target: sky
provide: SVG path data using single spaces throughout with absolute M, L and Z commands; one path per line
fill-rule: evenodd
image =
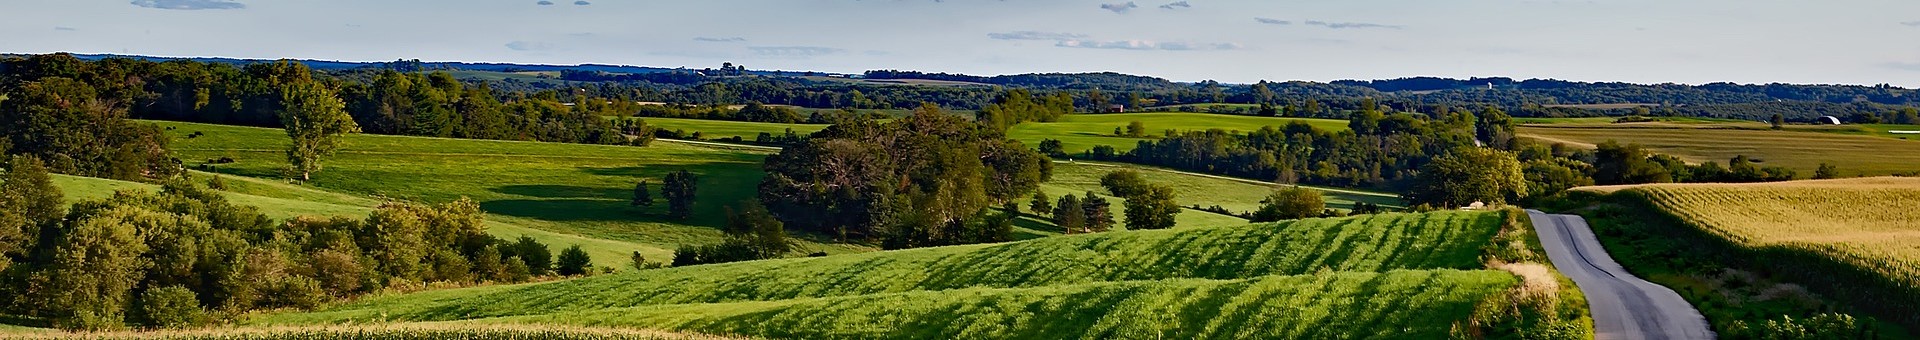
M 1646 83 L 1829 83 L 1920 87 L 1920 0 L 1146 0 L 584 0 L 0 0 L 0 53 L 56 52 L 358 61 L 424 60 L 553 64 L 599 64 L 705 68 L 731 62 L 751 68 L 855 73 L 876 68 L 984 75 L 1108 71 L 1188 81 L 1215 80 L 1227 82 L 1493 76 Z

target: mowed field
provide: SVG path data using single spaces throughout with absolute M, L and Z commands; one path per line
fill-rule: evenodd
M 469 320 L 477 324 L 516 324 L 614 326 L 783 338 L 1442 338 L 1472 315 L 1475 304 L 1518 283 L 1513 274 L 1482 268 L 1481 253 L 1499 231 L 1504 212 L 1439 212 L 1427 214 L 1389 214 L 1211 228 L 1116 232 L 1048 238 L 1011 243 L 946 247 L 632 271 L 568 281 L 436 291 L 372 298 L 320 311 L 263 315 L 247 323 L 258 326 Z
M 701 132 L 703 139 L 717 139 L 737 136 L 752 142 L 761 132 L 780 136 L 790 129 L 797 134 L 806 135 L 825 129 L 830 125 L 822 124 L 791 124 L 747 122 L 675 118 L 642 118 L 648 125 L 657 128 L 667 130 L 683 130 L 689 132 Z
M 1635 127 L 1630 124 L 1610 124 L 1626 126 L 1586 126 L 1532 125 L 1522 126 L 1518 131 L 1519 136 L 1550 143 L 1561 143 L 1588 148 L 1607 141 L 1640 144 L 1660 153 L 1674 155 L 1690 162 L 1714 161 L 1723 164 L 1735 156 L 1744 155 L 1763 161 L 1763 165 L 1789 167 L 1800 171 L 1803 176 L 1809 176 L 1823 162 L 1835 163 L 1844 175 L 1884 175 L 1920 171 L 1920 141 L 1850 134 L 1750 129 L 1675 128 L 1652 126 Z
M 379 200 L 392 199 L 436 203 L 467 197 L 477 201 L 493 220 L 554 233 L 637 244 L 648 258 L 670 258 L 671 250 L 681 245 L 707 243 L 721 238 L 725 207 L 752 198 L 763 173 L 759 168 L 766 154 L 666 142 L 648 147 L 611 146 L 368 135 L 347 136 L 340 153 L 323 159 L 324 167 L 307 186 L 319 190 Z M 210 159 L 232 158 L 236 163 L 216 165 L 219 173 L 257 178 L 276 183 L 286 183 L 284 148 L 288 142 L 282 130 L 173 122 L 154 122 L 171 129 L 172 151 L 192 168 Z M 647 210 L 629 205 L 633 184 L 646 179 L 656 191 L 666 173 L 685 169 L 699 175 L 699 189 L 692 219 L 683 221 L 667 219 L 663 200 Z M 863 246 L 805 241 L 802 250 L 835 253 L 871 250 Z M 624 264 L 626 256 L 598 260 L 600 264 Z M 205 136 L 184 138 L 195 131 Z
M 1294 121 L 1304 122 L 1323 130 L 1335 131 L 1348 129 L 1348 122 L 1343 120 L 1265 117 L 1196 113 L 1161 112 L 1157 113 L 1093 114 L 1076 114 L 1064 116 L 1059 122 L 1044 123 L 1040 122 L 1023 123 L 1008 130 L 1008 137 L 1022 142 L 1030 146 L 1037 146 L 1040 141 L 1047 139 L 1062 140 L 1066 153 L 1075 154 L 1088 150 L 1097 145 L 1113 146 L 1119 153 L 1134 149 L 1138 142 L 1162 136 L 1166 130 L 1187 131 L 1217 129 L 1246 132 L 1269 126 L 1280 128 Z M 1118 137 L 1113 134 L 1115 128 L 1124 128 L 1134 121 L 1140 121 L 1145 125 L 1147 138 Z

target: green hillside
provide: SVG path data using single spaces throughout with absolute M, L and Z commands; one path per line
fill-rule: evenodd
M 498 221 L 553 233 L 641 245 L 648 258 L 670 258 L 671 250 L 685 244 L 705 243 L 720 238 L 724 207 L 752 198 L 760 180 L 763 153 L 670 143 L 644 147 L 612 146 L 369 135 L 348 135 L 340 152 L 323 160 L 325 169 L 315 175 L 309 185 L 316 189 L 359 196 L 442 203 L 468 196 Z M 153 122 L 169 129 L 173 152 L 192 168 L 212 159 L 231 158 L 235 163 L 214 165 L 219 173 L 284 182 L 286 136 L 282 130 L 175 122 Z M 646 210 L 629 205 L 633 184 L 647 179 L 657 191 L 665 173 L 686 169 L 699 175 L 699 197 L 690 221 L 666 219 L 664 202 Z M 835 253 L 866 251 L 866 247 L 806 240 L 802 249 Z M 620 255 L 601 263 L 619 265 L 628 257 Z M 185 137 L 196 132 L 204 134 L 194 138 Z
M 352 322 L 478 320 L 486 322 L 629 326 L 684 331 L 780 337 L 1150 337 L 1154 334 L 1182 337 L 1293 337 L 1338 334 L 1427 337 L 1445 336 L 1452 325 L 1469 317 L 1475 303 L 1518 282 L 1510 273 L 1485 270 L 1480 255 L 1501 227 L 1503 212 L 1442 212 L 1427 214 L 1392 214 L 1226 227 L 1102 233 L 997 244 L 961 246 L 647 270 L 557 282 L 436 291 L 369 299 L 321 311 L 266 316 L 251 322 L 258 325 L 325 324 Z M 1150 323 L 1127 323 L 1123 320 L 1155 320 Z
M 322 191 L 292 185 L 242 177 L 222 176 L 228 187 L 225 195 L 232 203 L 258 207 L 261 213 L 277 220 L 284 220 L 301 216 L 344 216 L 363 217 L 370 213 L 381 201 Z M 670 258 L 671 250 L 630 242 L 592 238 L 553 232 L 528 226 L 529 220 L 491 214 L 487 217 L 488 234 L 507 239 L 529 236 L 552 247 L 579 245 L 599 264 L 619 268 L 632 252 L 638 251 L 655 258 Z M 107 198 L 117 191 L 128 190 L 154 191 L 160 188 L 156 185 L 77 176 L 53 175 L 53 181 L 63 192 L 69 202 Z M 211 177 L 205 173 L 194 173 L 195 178 L 204 179 Z

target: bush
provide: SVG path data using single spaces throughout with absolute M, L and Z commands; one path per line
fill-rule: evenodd
M 1760 339 L 1875 339 L 1880 338 L 1866 324 L 1847 314 L 1823 313 L 1810 318 L 1798 320 L 1788 316 L 1753 324 L 1743 321 L 1735 321 L 1722 336 L 1729 338 Z
M 188 328 L 208 324 L 209 316 L 200 306 L 195 294 L 189 289 L 179 286 L 170 286 L 148 290 L 139 300 L 139 316 L 145 325 L 156 328 Z
M 1250 222 L 1270 222 L 1314 217 L 1322 215 L 1326 209 L 1324 199 L 1318 191 L 1297 186 L 1276 191 L 1263 200 L 1261 208 L 1253 213 Z
M 574 245 L 562 251 L 558 259 L 558 264 L 557 271 L 559 275 L 568 276 L 573 276 L 587 274 L 587 270 L 592 267 L 590 256 L 578 245 Z

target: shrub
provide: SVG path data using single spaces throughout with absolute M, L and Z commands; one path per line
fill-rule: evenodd
M 574 245 L 562 251 L 558 259 L 558 264 L 557 271 L 559 275 L 567 276 L 571 276 L 587 274 L 587 270 L 592 267 L 590 256 L 578 245 Z
M 530 275 L 537 276 L 547 275 L 552 269 L 552 254 L 546 245 L 542 244 L 528 236 L 521 236 L 513 245 L 513 254 L 520 259 L 524 267 Z
M 201 308 L 194 292 L 184 287 L 178 286 L 169 286 L 161 288 L 149 289 L 139 300 L 139 316 L 145 325 L 156 328 L 186 328 L 204 325 L 209 321 L 209 315 Z
M 1276 191 L 1263 200 L 1261 208 L 1254 212 L 1249 221 L 1253 222 L 1270 222 L 1315 217 L 1321 215 L 1326 209 L 1324 199 L 1318 191 L 1297 186 Z

